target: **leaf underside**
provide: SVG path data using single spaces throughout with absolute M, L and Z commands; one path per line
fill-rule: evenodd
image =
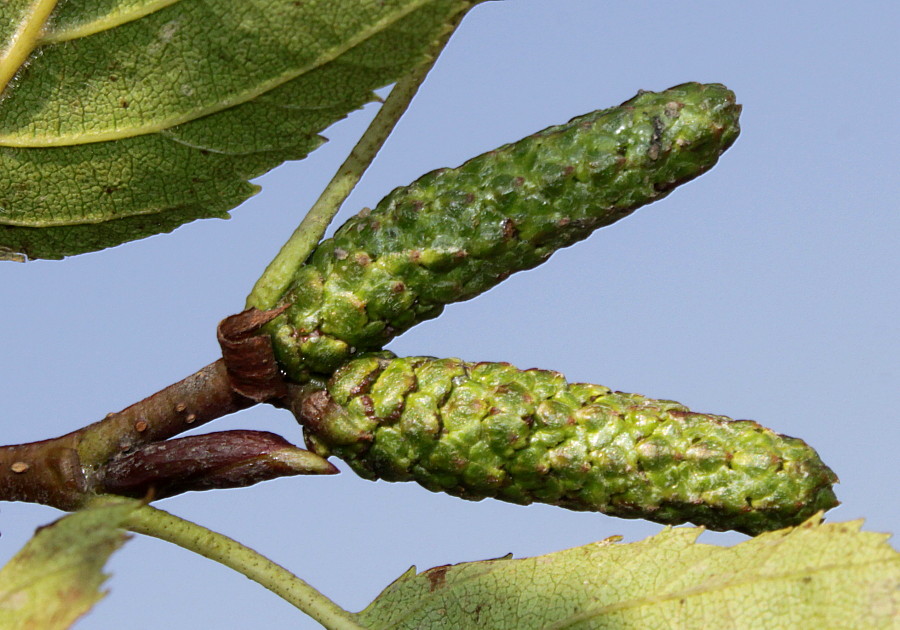
M 616 538 L 539 557 L 513 560 L 501 559 L 434 568 L 416 575 L 414 567 L 391 585 L 357 618 L 367 628 L 400 630 L 418 628 L 517 630 L 663 628 L 766 628 L 770 630 L 805 628 L 852 628 L 860 630 L 894 628 L 900 603 L 900 555 L 886 543 L 887 535 L 859 531 L 862 521 L 822 525 L 818 516 L 798 527 L 767 533 L 730 548 L 695 543 L 703 528 L 667 528 L 657 535 L 637 543 L 615 544 Z
M 301 159 L 325 140 L 318 133 L 375 98 L 373 90 L 391 83 L 424 60 L 425 50 L 456 15 L 473 3 L 467 0 L 216 0 L 93 0 L 60 3 L 0 98 L 0 258 L 60 258 L 167 231 L 196 218 L 227 217 L 228 211 L 259 190 L 249 181 L 287 160 Z M 11 0 L 0 8 L 1 80 L 15 61 L 14 49 L 28 46 L 20 35 L 41 16 L 35 8 L 47 0 Z
M 82 511 L 66 517 L 40 530 L 0 571 L 0 630 L 31 628 L 46 630 L 66 629 L 105 595 L 99 589 L 107 577 L 102 571 L 108 557 L 123 544 L 127 537 L 119 527 L 139 502 L 127 501 Z

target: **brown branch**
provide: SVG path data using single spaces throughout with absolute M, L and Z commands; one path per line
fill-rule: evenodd
M 126 452 L 149 443 L 164 440 L 223 416 L 253 406 L 256 402 L 239 394 L 232 389 L 224 361 L 219 359 L 186 378 L 115 414 L 110 414 L 103 420 L 71 434 L 78 436 L 76 448 L 83 463 L 87 465 L 103 464 L 119 452 Z
M 0 500 L 37 502 L 66 510 L 77 509 L 98 490 L 98 471 L 117 456 L 128 453 L 144 445 L 164 440 L 223 416 L 253 406 L 256 402 L 233 391 L 224 363 L 221 359 L 117 413 L 111 413 L 102 420 L 60 437 L 33 443 L 0 447 Z
M 269 311 L 251 309 L 224 319 L 218 327 L 218 337 L 224 357 L 184 379 L 117 413 L 112 413 L 102 420 L 61 437 L 27 444 L 0 447 L 0 500 L 37 502 L 66 510 L 77 509 L 95 494 L 111 491 L 104 484 L 107 467 L 147 445 L 156 444 L 215 419 L 284 395 L 287 390 L 275 360 L 270 337 L 259 329 L 282 312 L 282 308 Z M 310 463 L 297 455 L 289 466 L 260 464 L 270 477 L 280 471 L 302 470 Z M 187 442 L 197 449 L 200 445 L 234 441 L 233 436 L 219 436 L 205 440 Z M 157 456 L 153 461 L 159 470 L 166 469 Z M 248 481 L 263 474 L 249 473 L 242 478 Z M 174 446 L 159 452 L 181 452 Z M 327 469 L 318 462 L 310 470 Z M 207 462 L 211 470 L 216 464 Z
M 81 467 L 77 452 L 69 445 L 71 440 L 55 439 L 0 448 L 0 499 L 10 501 L 25 501 L 49 505 L 65 510 L 75 510 L 88 490 L 86 477 Z

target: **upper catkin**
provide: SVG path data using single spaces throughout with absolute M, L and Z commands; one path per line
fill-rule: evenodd
M 612 223 L 708 170 L 738 137 L 740 108 L 731 91 L 720 85 L 689 83 L 658 93 L 644 92 L 618 107 L 590 113 L 475 158 L 457 168 L 437 170 L 389 194 L 372 210 L 364 210 L 340 227 L 333 238 L 324 240 L 297 271 L 282 301 L 292 306 L 269 326 L 279 361 L 292 379 L 303 380 L 312 372 L 328 374 L 359 351 L 376 350 L 416 323 L 438 316 L 446 304 L 470 299 L 502 281 L 512 273 L 539 265 L 558 249 L 586 238 L 593 230 Z

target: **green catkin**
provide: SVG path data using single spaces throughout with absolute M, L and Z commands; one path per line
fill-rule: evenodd
M 473 500 L 489 497 L 520 504 L 539 502 L 627 518 L 642 518 L 665 524 L 695 523 L 716 530 L 737 530 L 751 535 L 798 524 L 819 511 L 838 505 L 832 487 L 837 478 L 804 441 L 774 433 L 755 422 L 692 412 L 679 403 L 612 391 L 603 386 L 567 382 L 560 373 L 541 370 L 519 370 L 506 363 L 467 363 L 460 360 L 423 357 L 395 358 L 388 353 L 360 356 L 341 367 L 324 386 L 309 384 L 293 411 L 302 423 L 308 447 L 321 456 L 337 455 L 364 478 L 417 482 L 426 488 Z
M 496 285 L 512 273 L 534 267 L 549 258 L 554 251 L 588 237 L 593 230 L 612 223 L 708 170 L 738 136 L 740 107 L 724 85 L 690 83 L 658 93 L 644 92 L 618 107 L 590 113 L 475 158 L 456 168 L 433 171 L 409 186 L 395 189 L 372 210 L 361 211 L 317 247 L 306 263 L 298 268 L 282 302 L 292 306 L 270 326 L 278 359 L 291 378 L 302 382 L 313 372 L 328 374 L 358 352 L 379 349 L 396 336 L 419 322 L 438 316 L 446 304 L 469 299 Z

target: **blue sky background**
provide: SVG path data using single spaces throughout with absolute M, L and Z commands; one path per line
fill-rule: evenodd
M 744 107 L 742 136 L 713 171 L 656 203 L 473 301 L 449 307 L 441 318 L 418 326 L 389 346 L 397 353 L 453 356 L 559 370 L 571 379 L 683 402 L 695 410 L 751 419 L 809 442 L 842 479 L 837 491 L 843 505 L 828 514 L 831 521 L 865 518 L 868 531 L 898 531 L 898 381 L 900 377 L 900 218 L 897 211 L 900 6 L 895 1 L 710 3 L 509 0 L 480 5 L 468 16 L 387 145 L 345 207 L 344 217 L 433 168 L 456 165 L 476 154 L 591 110 L 617 104 L 641 89 L 659 90 L 686 81 L 723 82 L 735 91 Z M 131 404 L 216 358 L 215 324 L 240 309 L 252 284 L 318 194 L 376 110 L 370 106 L 326 132 L 331 141 L 303 162 L 285 165 L 260 179 L 264 192 L 234 211 L 233 220 L 197 222 L 168 235 L 65 261 L 0 265 L 0 378 L 3 385 L 3 443 L 30 441 L 61 434 Z M 658 532 L 662 526 L 539 505 L 524 507 L 489 501 L 474 503 L 429 492 L 413 484 L 374 484 L 347 473 L 335 477 L 285 479 L 242 490 L 191 494 L 162 502 L 158 506 L 217 529 L 269 555 L 351 610 L 359 610 L 413 563 L 420 568 L 512 554 L 518 557 L 546 553 L 620 534 L 632 542 Z M 76 627 L 148 629 L 244 628 L 283 624 L 299 629 L 319 627 L 285 603 L 237 574 L 163 542 L 136 538 L 112 559 L 111 595 Z M 0 508 L 0 562 L 11 556 L 38 526 L 60 516 L 50 508 L 5 503 Z M 248 428 L 274 431 L 300 444 L 301 432 L 288 413 L 262 406 L 212 424 L 211 429 Z M 706 533 L 704 542 L 734 545 L 746 536 Z

